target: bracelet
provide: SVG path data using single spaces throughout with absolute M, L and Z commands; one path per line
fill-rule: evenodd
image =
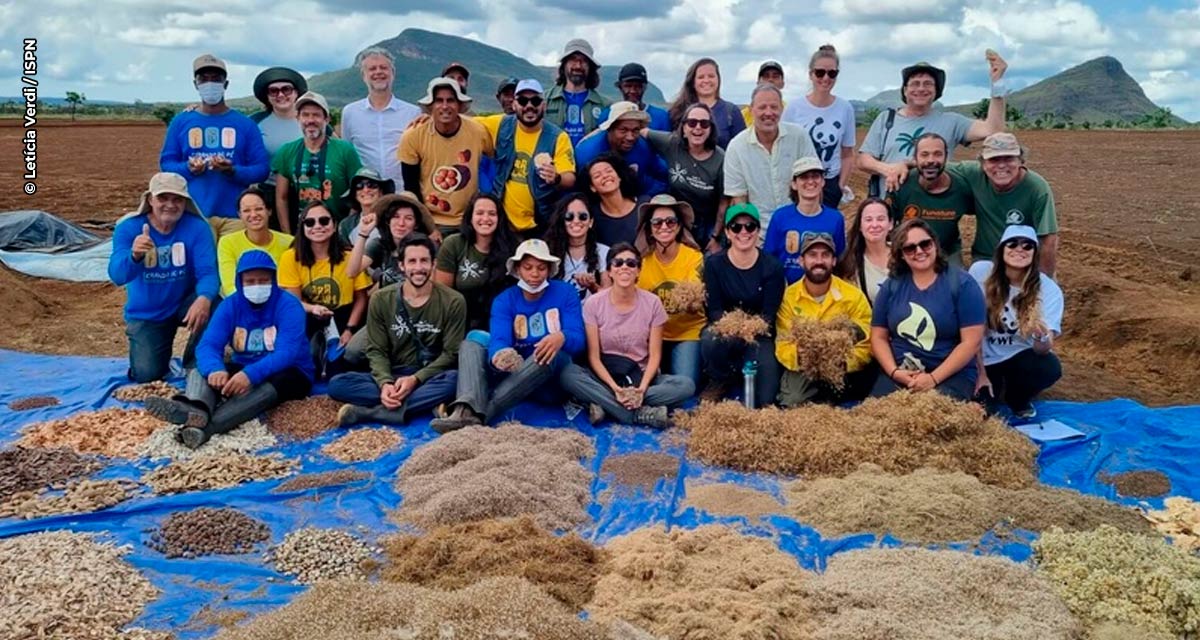
M 991 84 L 990 97 L 993 98 L 1006 98 L 1009 93 L 1008 85 L 1002 80 Z
M 935 386 L 940 385 L 940 381 L 930 372 L 929 374 L 928 372 L 929 377 L 935 381 Z
M 889 376 L 890 379 L 894 380 L 894 376 L 897 371 L 898 373 L 899 368 L 897 365 L 893 370 Z
M 365 239 L 369 239 L 369 234 L 364 234 L 360 232 L 360 233 L 356 234 L 358 235 L 358 237 Z

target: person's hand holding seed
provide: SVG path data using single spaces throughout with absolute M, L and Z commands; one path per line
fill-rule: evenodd
M 404 398 L 400 395 L 398 381 L 394 381 L 390 383 L 381 384 L 380 400 L 381 404 L 387 409 L 392 410 L 398 409 Z
M 540 365 L 548 365 L 555 357 L 565 342 L 565 335 L 560 332 L 554 332 L 547 335 L 540 340 L 535 347 L 534 354 L 535 361 Z
M 520 365 L 523 360 L 515 349 L 511 348 L 499 350 L 492 359 L 492 364 L 499 370 L 505 372 L 511 372 L 516 370 Z
M 416 389 L 419 384 L 419 382 L 416 376 L 405 376 L 398 379 L 393 383 L 396 388 L 401 401 L 405 399 Z
M 219 390 L 223 390 L 230 377 L 227 371 L 223 370 L 219 370 L 214 372 L 207 377 L 208 384 L 213 388 Z

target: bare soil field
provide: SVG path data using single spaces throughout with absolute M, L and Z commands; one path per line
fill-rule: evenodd
M 1200 404 L 1200 189 L 1200 165 L 1194 161 L 1200 144 L 1200 130 L 1182 131 L 1019 131 L 1018 140 L 1030 149 L 1029 167 L 1045 176 L 1054 190 L 1061 230 L 1059 276 L 1067 301 L 1063 340 L 1058 344 L 1066 374 L 1050 395 L 1079 401 L 1128 396 L 1149 405 Z M 20 128 L 0 126 L 0 147 L 14 150 L 11 159 L 0 164 L 0 210 L 40 208 L 79 223 L 110 223 L 134 206 L 156 166 L 164 128 L 156 123 L 142 124 L 88 122 L 45 127 L 40 132 L 38 193 L 27 197 L 21 190 Z M 32 279 L 0 268 L 0 307 L 9 320 L 0 325 L 0 347 L 48 353 L 120 356 L 125 352 L 121 307 L 124 293 L 108 284 L 78 284 Z M 865 193 L 865 181 L 860 175 L 851 183 L 857 194 Z M 960 149 L 958 159 L 969 159 L 974 151 Z M 974 232 L 967 224 L 965 246 Z

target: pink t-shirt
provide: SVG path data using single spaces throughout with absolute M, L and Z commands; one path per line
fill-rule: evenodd
M 595 325 L 598 329 L 601 353 L 621 355 L 636 361 L 644 371 L 648 361 L 650 335 L 652 328 L 664 325 L 668 319 L 664 308 L 657 295 L 637 288 L 634 307 L 626 312 L 619 312 L 610 297 L 610 289 L 605 289 L 589 297 L 583 304 L 583 318 L 586 325 Z

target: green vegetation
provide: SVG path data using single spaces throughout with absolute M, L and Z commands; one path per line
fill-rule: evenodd
M 72 91 L 67 91 L 65 100 L 70 106 L 71 119 L 75 121 L 76 111 L 77 107 L 86 101 L 86 97 L 84 94 Z

